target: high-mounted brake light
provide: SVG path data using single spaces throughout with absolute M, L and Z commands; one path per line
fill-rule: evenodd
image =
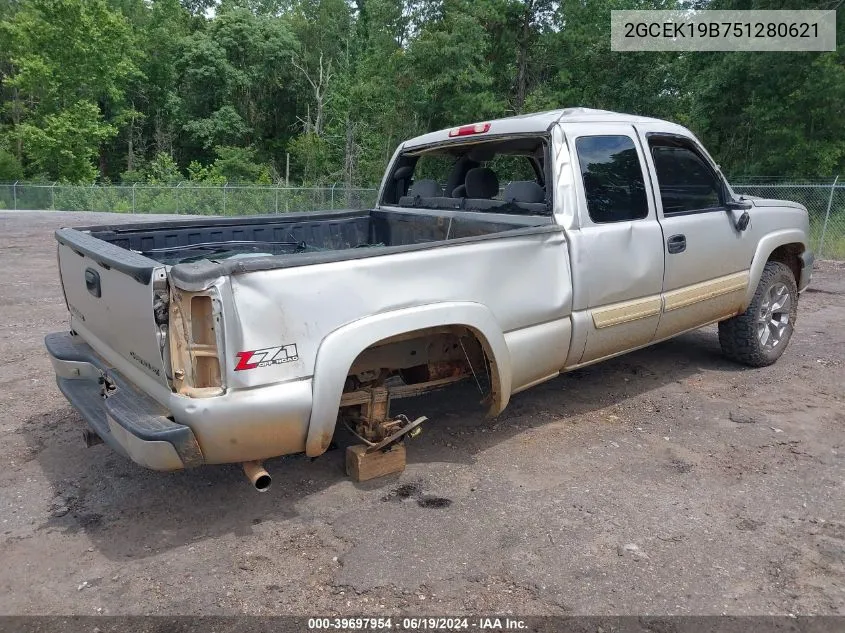
M 449 132 L 449 137 L 458 137 L 471 135 L 485 133 L 489 131 L 491 125 L 488 121 L 487 123 L 480 123 L 471 125 L 467 125 L 454 129 Z

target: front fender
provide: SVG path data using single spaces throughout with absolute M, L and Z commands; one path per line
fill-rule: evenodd
M 488 308 L 481 304 L 469 302 L 447 302 L 397 310 L 358 320 L 341 327 L 324 338 L 317 352 L 313 378 L 313 400 L 306 445 L 306 455 L 313 457 L 322 454 L 328 447 L 333 436 L 344 385 L 350 368 L 359 354 L 374 344 L 390 337 L 432 327 L 455 325 L 468 327 L 476 332 L 486 352 L 497 367 L 498 384 L 494 386 L 500 397 L 494 400 L 490 413 L 495 416 L 504 409 L 509 399 L 512 381 L 510 355 L 500 326 Z
M 749 283 L 742 309 L 744 311 L 752 301 L 764 269 L 770 255 L 777 248 L 788 244 L 801 243 L 806 251 L 808 242 L 806 233 L 799 229 L 785 229 L 766 234 L 758 243 L 751 265 L 749 273 Z

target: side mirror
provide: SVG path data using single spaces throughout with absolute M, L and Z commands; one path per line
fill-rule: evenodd
M 746 211 L 752 208 L 752 203 L 746 200 L 730 199 L 726 201 L 725 206 L 730 211 L 737 210 Z
M 743 211 L 739 218 L 735 222 L 735 226 L 737 230 L 741 232 L 747 229 L 750 222 L 750 215 L 747 211 Z
M 732 211 L 742 211 L 741 215 L 733 220 L 736 230 L 741 232 L 747 229 L 750 222 L 750 215 L 747 211 L 753 207 L 752 203 L 746 200 L 736 199 L 728 199 L 725 204 L 726 209 L 731 213 L 732 218 L 734 217 Z

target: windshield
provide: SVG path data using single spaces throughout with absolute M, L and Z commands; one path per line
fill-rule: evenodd
M 551 193 L 546 183 L 547 143 L 543 136 L 521 136 L 515 137 L 486 139 L 472 142 L 449 143 L 407 151 L 399 155 L 382 197 L 382 204 L 417 208 L 543 215 L 549 215 L 551 208 Z

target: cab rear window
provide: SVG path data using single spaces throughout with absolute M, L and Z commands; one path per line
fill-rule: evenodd
M 487 138 L 482 141 L 457 143 L 449 142 L 408 152 L 399 156 L 388 180 L 382 198 L 382 204 L 431 209 L 484 211 L 506 213 L 550 215 L 551 211 L 551 195 L 547 185 L 545 173 L 548 149 L 547 139 L 543 136 L 524 136 Z

